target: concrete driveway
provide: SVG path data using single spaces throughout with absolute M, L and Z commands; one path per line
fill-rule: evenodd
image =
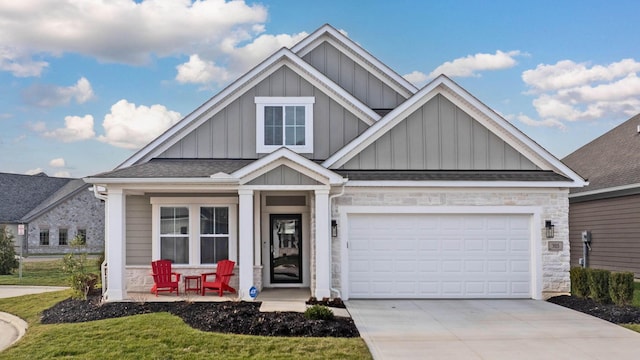
M 529 300 L 349 300 L 346 306 L 375 359 L 573 359 L 638 359 L 640 348 L 640 334 L 608 322 L 545 301 Z

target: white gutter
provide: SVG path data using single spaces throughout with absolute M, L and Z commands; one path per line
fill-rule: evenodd
M 589 191 L 570 194 L 568 198 L 575 198 L 592 195 L 596 195 L 605 193 L 629 190 L 640 188 L 640 183 L 634 183 L 636 184 L 620 185 L 622 186 L 611 187 L 600 189 Z

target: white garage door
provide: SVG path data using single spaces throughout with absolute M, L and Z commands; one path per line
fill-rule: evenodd
M 385 214 L 350 214 L 348 218 L 349 298 L 530 298 L 531 273 L 530 268 L 530 215 L 483 215 Z

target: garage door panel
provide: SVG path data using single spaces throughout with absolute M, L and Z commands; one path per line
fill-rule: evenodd
M 423 214 L 368 214 L 364 215 L 349 215 L 349 296 L 353 298 L 486 298 L 509 297 L 530 298 L 530 215 L 445 215 Z

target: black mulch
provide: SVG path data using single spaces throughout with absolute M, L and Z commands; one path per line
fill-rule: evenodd
M 84 322 L 97 320 L 158 312 L 167 312 L 182 318 L 184 322 L 196 329 L 213 332 L 268 336 L 323 337 L 359 337 L 359 333 L 352 319 L 348 318 L 337 317 L 333 320 L 307 320 L 302 313 L 288 312 L 259 312 L 260 302 L 124 302 L 100 303 L 100 296 L 91 296 L 87 301 L 67 299 L 44 311 L 41 320 L 43 324 Z
M 585 313 L 616 324 L 640 324 L 640 308 L 632 306 L 619 306 L 612 304 L 601 304 L 590 299 L 580 298 L 573 296 L 563 295 L 550 298 L 547 301 L 578 311 Z

